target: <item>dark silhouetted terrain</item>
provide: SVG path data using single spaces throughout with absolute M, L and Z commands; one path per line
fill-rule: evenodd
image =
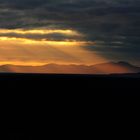
M 4 130 L 6 134 L 4 133 L 5 140 L 23 140 L 42 139 L 50 134 L 49 130 L 50 130 L 54 129 L 53 123 L 58 127 L 54 127 L 58 131 L 62 125 L 62 124 L 59 118 L 61 108 L 64 108 L 61 118 L 63 122 L 67 115 L 71 118 L 74 116 L 70 116 L 69 105 L 71 109 L 72 105 L 77 113 L 81 107 L 83 114 L 83 109 L 87 110 L 88 109 L 91 114 L 94 113 L 95 107 L 97 110 L 100 105 L 103 107 L 108 101 L 113 102 L 112 96 L 124 96 L 140 96 L 140 85 L 139 87 L 140 79 L 140 73 L 134 74 L 121 74 L 99 75 L 61 74 L 27 74 L 5 73 L 0 73 L 0 85 L 1 95 L 5 95 L 5 99 L 1 98 L 5 102 L 2 107 L 7 105 L 7 109 L 3 108 L 6 112 L 6 118 L 5 116 L 6 123 L 3 124 L 8 130 Z M 13 129 L 14 126 L 23 128 L 25 129 Z M 120 103 L 117 98 L 116 106 L 118 106 Z M 72 125 L 71 119 L 66 120 Z M 50 128 L 47 130 L 41 127 Z M 12 129 L 8 129 L 9 125 Z M 108 105 L 111 107 L 112 103 Z M 99 102 L 97 97 L 97 96 L 99 97 Z M 75 104 L 77 104 L 77 109 Z M 66 111 L 68 113 L 66 116 Z M 50 124 L 48 127 L 48 122 Z M 65 125 L 63 128 L 65 129 Z
M 93 75 L 63 74 L 22 74 L 10 73 L 12 74 L 1 73 L 0 76 L 0 85 L 1 89 L 4 89 L 5 93 L 9 88 L 11 90 L 7 92 L 10 93 L 16 92 L 14 93 L 19 93 L 23 92 L 25 96 L 25 94 L 31 95 L 37 92 L 39 96 L 41 94 L 45 95 L 49 95 L 56 94 L 57 96 L 63 94 L 67 95 L 71 94 L 70 95 L 74 94 L 76 97 L 76 95 L 81 93 L 82 94 L 98 95 L 102 94 L 107 95 L 111 93 L 111 95 L 118 94 L 129 94 L 128 91 L 127 92 L 128 88 L 131 93 L 130 94 L 139 94 L 139 90 L 140 86 L 139 87 L 140 79 L 140 73 L 134 74 L 120 74 L 100 75 Z M 104 90 L 102 92 L 102 89 L 106 89 Z
M 18 128 L 10 127 L 12 128 L 7 128 L 3 129 L 5 133 L 4 132 L 5 136 L 3 137 L 4 139 L 5 140 L 32 140 L 32 135 L 31 130 L 23 128 Z

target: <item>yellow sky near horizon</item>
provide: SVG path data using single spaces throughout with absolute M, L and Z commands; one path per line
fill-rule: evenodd
M 26 30 L 16 29 L 11 30 L 9 29 L 0 29 L 0 65 L 8 64 L 23 65 L 42 65 L 50 63 L 63 64 L 83 64 L 88 65 L 102 62 L 106 61 L 105 59 L 100 56 L 95 52 L 93 52 L 86 50 L 84 46 L 90 45 L 94 45 L 96 43 L 94 42 L 89 42 L 82 40 L 76 40 L 72 39 L 72 40 L 67 39 L 58 41 L 57 38 L 52 40 L 50 40 L 46 38 L 39 39 L 35 39 L 34 40 L 33 35 L 41 36 L 41 35 L 60 34 L 64 36 L 77 37 L 83 37 L 85 36 L 76 31 L 67 29 L 68 30 L 60 30 L 40 29 L 30 29 Z M 28 37 L 20 36 L 22 35 L 26 35 Z

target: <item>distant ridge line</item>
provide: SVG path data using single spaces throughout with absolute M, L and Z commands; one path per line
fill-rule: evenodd
M 101 63 L 93 65 L 80 65 L 72 64 L 68 65 L 62 64 L 56 64 L 52 63 L 40 66 L 23 66 L 7 64 L 8 65 L 1 65 L 0 68 L 0 72 L 3 73 L 46 73 L 50 74 L 49 73 L 72 74 L 112 74 L 135 73 L 140 73 L 140 67 L 135 66 L 127 62 L 123 61 L 118 61 L 120 62 L 113 62 Z

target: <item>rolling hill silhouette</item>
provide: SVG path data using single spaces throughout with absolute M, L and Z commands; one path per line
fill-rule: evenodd
M 137 67 L 126 62 L 121 61 L 116 63 L 115 62 L 111 62 L 98 64 L 89 66 L 83 65 L 67 65 L 49 64 L 41 66 L 27 66 L 9 65 L 4 65 L 0 66 L 0 72 L 3 73 L 52 73 L 69 74 L 113 74 L 130 73 L 139 73 L 140 71 L 140 67 Z

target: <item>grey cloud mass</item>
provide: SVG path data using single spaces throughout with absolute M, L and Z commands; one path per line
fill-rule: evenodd
M 84 40 L 90 41 L 94 41 L 96 42 L 95 46 L 85 46 L 85 49 L 92 51 L 95 51 L 110 59 L 118 60 L 122 59 L 128 61 L 133 62 L 140 65 L 140 60 L 139 62 L 140 54 L 140 0 L 0 0 L 0 28 L 5 29 L 12 29 L 23 28 L 21 29 L 36 28 L 63 29 L 73 29 L 85 35 Z M 49 37 L 49 35 L 47 36 L 53 40 L 64 40 L 68 38 L 61 35 L 56 34 Z M 34 38 L 42 38 L 39 36 L 34 36 Z M 79 37 L 75 39 L 80 40 Z

